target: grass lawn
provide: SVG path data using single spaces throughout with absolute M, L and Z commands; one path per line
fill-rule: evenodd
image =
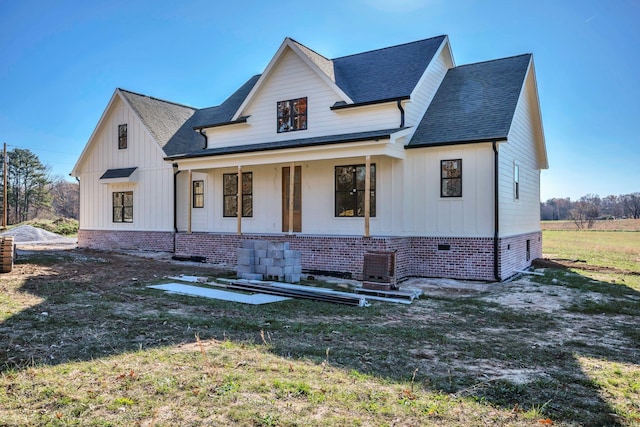
M 221 273 L 210 268 L 170 263 L 117 254 L 76 250 L 22 254 L 12 273 L 0 276 L 0 425 L 164 426 L 187 425 L 290 426 L 453 426 L 496 425 L 533 426 L 635 426 L 640 425 L 640 286 L 619 281 L 634 272 L 624 258 L 637 256 L 637 252 L 623 250 L 616 272 L 545 268 L 543 277 L 533 276 L 502 284 L 460 284 L 455 288 L 429 290 L 425 297 L 408 306 L 375 302 L 365 309 L 298 300 L 255 306 L 165 294 L 145 286 L 166 281 L 163 277 L 183 273 L 214 277 Z M 598 252 L 563 254 L 558 243 L 554 257 L 587 259 L 581 266 L 590 267 Z M 549 252 L 545 233 L 545 253 Z

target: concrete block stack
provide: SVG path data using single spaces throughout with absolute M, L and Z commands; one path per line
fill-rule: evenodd
M 258 240 L 243 240 L 241 246 L 237 251 L 237 273 L 239 278 L 250 280 L 270 280 L 291 283 L 299 283 L 302 270 L 301 265 L 301 252 L 296 250 L 289 250 L 289 242 L 274 242 Z

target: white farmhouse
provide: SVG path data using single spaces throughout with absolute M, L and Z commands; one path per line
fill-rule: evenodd
M 244 238 L 283 241 L 302 253 L 302 268 L 309 270 L 361 274 L 364 253 L 368 251 L 397 251 L 397 277 L 423 276 L 503 281 L 541 256 L 541 234 L 539 217 L 540 171 L 548 167 L 532 54 L 455 66 L 447 35 L 333 59 L 329 59 L 287 37 L 262 74 L 252 77 L 219 106 L 198 109 L 117 88 L 71 174 L 79 178 L 81 191 L 79 246 L 104 249 L 143 249 L 206 257 L 208 262 L 236 264 L 236 250 Z

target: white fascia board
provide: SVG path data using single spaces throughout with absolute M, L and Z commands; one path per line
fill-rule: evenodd
M 284 53 L 287 48 L 289 48 L 295 53 L 315 72 L 342 98 L 349 103 L 353 102 L 336 84 L 329 79 L 327 75 L 314 64 L 305 54 L 301 52 L 299 48 L 287 37 L 283 42 L 267 66 L 254 86 L 233 116 L 231 121 L 237 120 L 242 114 L 244 110 L 252 100 L 261 87 L 268 78 L 276 64 Z
M 526 71 L 520 93 L 519 92 L 518 104 L 522 98 L 524 92 L 528 90 L 528 80 L 531 76 L 532 82 L 532 92 L 530 95 L 534 98 L 533 105 L 533 115 L 532 119 L 534 128 L 538 125 L 540 134 L 538 139 L 536 137 L 536 152 L 540 153 L 542 157 L 539 165 L 537 166 L 541 169 L 549 169 L 547 151 L 542 120 L 541 111 L 533 58 L 532 54 Z M 509 136 L 511 132 L 511 127 L 507 135 Z
M 72 170 L 69 176 L 78 177 L 78 170 L 83 161 L 90 150 L 94 137 L 102 126 L 117 96 L 118 96 L 122 99 L 124 98 L 120 93 L 119 89 L 116 89 L 113 94 L 110 100 L 102 114 L 99 120 L 79 157 Z
M 130 105 L 125 96 L 120 95 L 124 103 L 135 115 L 140 122 L 145 131 L 146 135 L 154 142 L 155 149 L 158 150 L 160 160 L 165 158 L 166 154 L 158 142 L 155 138 L 151 133 L 142 119 L 137 113 L 135 109 Z M 118 88 L 118 94 L 120 92 Z

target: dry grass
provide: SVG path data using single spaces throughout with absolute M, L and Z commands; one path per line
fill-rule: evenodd
M 257 426 L 482 425 L 612 425 L 631 426 L 640 423 L 640 391 L 637 386 L 640 340 L 637 330 L 640 290 L 606 282 L 594 282 L 584 275 L 557 269 L 547 269 L 545 277 L 509 283 L 437 290 L 410 306 L 376 303 L 366 309 L 294 300 L 260 306 L 252 306 L 164 294 L 144 286 L 174 274 L 214 275 L 218 272 L 203 267 L 178 265 L 127 256 L 75 250 L 66 252 L 35 252 L 22 257 L 14 272 L 0 277 L 0 425 L 96 425 L 100 426 L 223 425 Z
M 640 231 L 640 219 L 621 219 L 617 220 L 599 220 L 595 222 L 593 228 L 590 230 L 597 231 Z M 563 220 L 561 221 L 542 221 L 541 224 L 543 230 L 568 230 L 572 231 L 579 230 L 575 222 L 568 220 Z

